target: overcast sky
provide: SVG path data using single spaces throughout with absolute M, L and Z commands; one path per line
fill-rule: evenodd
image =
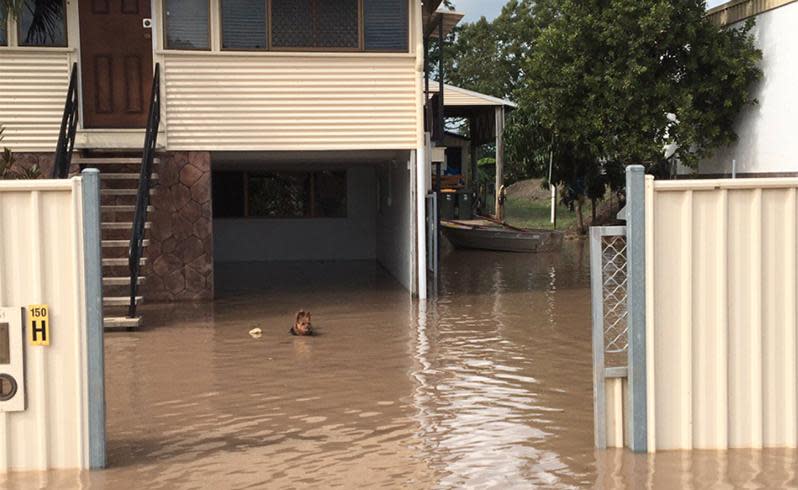
M 506 3 L 506 0 L 455 0 L 456 9 L 465 13 L 464 22 L 472 22 L 478 20 L 481 16 L 485 16 L 490 20 L 496 17 L 501 11 L 502 6 Z M 726 2 L 727 0 L 708 0 L 708 7 L 713 7 Z

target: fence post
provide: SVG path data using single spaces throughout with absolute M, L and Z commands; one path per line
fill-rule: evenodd
M 646 354 L 646 319 L 645 240 L 646 220 L 645 205 L 645 171 L 643 166 L 635 165 L 626 168 L 626 183 L 627 201 L 626 205 L 627 229 L 628 316 L 628 373 L 630 414 L 628 419 L 630 431 L 630 449 L 635 452 L 647 452 L 647 385 Z
M 594 418 L 594 440 L 596 449 L 606 449 L 607 445 L 606 424 L 606 405 L 604 353 L 605 347 L 603 312 L 604 307 L 603 288 L 602 243 L 601 227 L 591 227 L 590 250 L 592 311 L 593 374 Z
M 88 388 L 89 453 L 91 469 L 100 469 L 106 466 L 105 394 L 104 389 L 104 341 L 101 242 L 100 189 L 99 170 L 87 169 L 82 172 L 82 200 L 85 272 L 86 324 Z

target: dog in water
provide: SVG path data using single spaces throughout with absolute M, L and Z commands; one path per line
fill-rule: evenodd
M 298 336 L 310 336 L 314 335 L 314 333 L 311 321 L 311 313 L 302 310 L 297 313 L 295 323 L 290 330 L 291 335 Z

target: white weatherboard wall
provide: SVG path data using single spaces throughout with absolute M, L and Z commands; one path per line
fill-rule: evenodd
M 796 365 L 796 283 L 798 215 L 798 179 L 751 179 L 683 181 L 652 181 L 646 181 L 646 205 L 649 216 L 647 262 L 648 318 L 649 449 L 704 449 L 792 447 L 798 446 L 798 369 Z
M 379 199 L 379 208 L 377 216 L 377 233 L 376 237 L 377 259 L 382 266 L 408 290 L 413 290 L 413 270 L 414 262 L 412 258 L 414 215 L 413 203 L 411 193 L 411 170 L 413 166 L 411 162 L 401 160 L 381 166 L 378 173 L 380 194 Z
M 100 288 L 99 257 L 99 187 L 97 176 L 93 174 L 91 190 L 95 193 L 93 233 L 84 226 L 84 192 L 89 186 L 84 179 L 21 181 L 0 181 L 0 305 L 25 307 L 32 304 L 48 304 L 51 342 L 49 347 L 32 346 L 25 338 L 27 411 L 0 414 L 0 471 L 23 470 L 71 469 L 97 467 L 93 454 L 91 430 L 96 422 L 104 428 L 104 415 L 98 419 L 92 407 L 101 407 L 105 396 L 91 388 L 89 368 L 97 360 L 89 347 L 93 337 L 88 333 L 89 323 L 101 313 L 101 289 L 92 289 L 95 297 L 87 302 L 87 276 L 87 250 L 94 250 L 96 276 L 93 284 Z M 102 429 L 102 462 L 104 466 L 104 429 Z M 103 347 L 100 330 L 99 353 Z M 101 385 L 102 369 L 97 372 Z M 101 316 L 93 324 L 101 325 Z
M 310 54 L 277 52 L 248 54 L 214 53 L 175 53 L 163 52 L 165 106 L 170 150 L 270 150 L 411 150 L 417 148 L 418 126 L 415 54 L 331 53 Z
M 798 44 L 798 2 L 794 2 L 756 16 L 756 26 L 753 30 L 757 47 L 763 51 L 762 69 L 765 76 L 754 92 L 760 104 L 744 109 L 739 117 L 735 127 L 739 140 L 734 144 L 718 151 L 713 157 L 702 162 L 699 167 L 700 174 L 731 174 L 732 160 L 736 160 L 738 173 L 798 172 L 798 140 L 795 136 L 795 129 L 798 124 L 798 98 L 795 91 L 798 86 L 798 58 L 795 54 L 795 48 Z
M 30 151 L 53 152 L 56 146 L 69 80 L 69 71 L 72 55 L 68 50 L 56 48 L 49 50 L 39 49 L 13 50 L 0 48 L 0 125 L 5 127 L 4 137 L 0 147 L 8 147 L 17 152 Z
M 214 244 L 215 262 L 254 262 L 320 260 L 374 260 L 376 256 L 376 191 L 375 168 L 364 166 L 347 169 L 347 218 L 260 219 L 214 219 Z

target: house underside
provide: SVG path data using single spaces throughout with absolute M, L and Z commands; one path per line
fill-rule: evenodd
M 411 170 L 414 166 L 413 153 L 405 151 L 333 151 L 329 152 L 216 152 L 211 154 L 214 211 L 213 220 L 213 238 L 215 285 L 218 292 L 271 286 L 262 274 L 272 265 L 290 265 L 300 272 L 326 262 L 350 263 L 358 271 L 366 261 L 378 264 L 406 289 L 413 290 L 413 212 Z
M 65 178 L 87 167 L 101 168 L 104 296 L 108 316 L 120 310 L 118 327 L 138 327 L 136 308 L 145 299 L 156 302 L 214 299 L 215 287 L 235 289 L 236 278 L 267 264 L 294 264 L 305 268 L 321 262 L 374 263 L 414 295 L 426 297 L 429 219 L 425 212 L 435 163 L 445 163 L 444 142 L 431 137 L 430 117 L 442 119 L 447 111 L 432 111 L 426 76 L 428 39 L 449 32 L 463 14 L 436 10 L 440 2 L 400 0 L 305 0 L 300 10 L 296 2 L 278 0 L 65 0 L 51 30 L 43 34 L 33 29 L 36 0 L 26 0 L 19 16 L 7 16 L 0 28 L 0 122 L 5 128 L 3 145 L 13 149 L 20 167 L 40 166 L 44 177 Z M 485 99 L 478 102 L 491 118 L 503 103 Z

